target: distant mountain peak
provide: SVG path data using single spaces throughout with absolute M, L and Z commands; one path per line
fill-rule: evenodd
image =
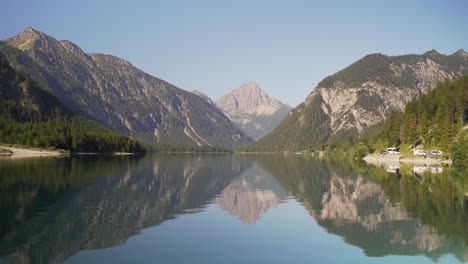
M 45 37 L 49 37 L 47 35 L 40 31 L 31 27 L 27 27 L 16 37 L 18 37 L 22 39 L 36 39 Z
M 239 87 L 233 90 L 216 101 L 216 105 L 235 123 L 244 130 L 247 134 L 256 139 L 257 139 L 269 132 L 274 128 L 289 111 L 290 107 L 271 97 L 264 91 L 259 86 L 257 83 L 251 81 L 243 84 Z
M 32 49 L 35 44 L 39 43 L 43 43 L 41 44 L 46 45 L 57 41 L 53 38 L 38 30 L 31 27 L 27 27 L 27 28 L 17 35 L 10 38 L 2 41 L 3 42 L 7 41 L 8 42 L 13 46 L 21 50 L 27 50 Z
M 433 49 L 429 51 L 428 51 L 422 55 L 431 56 L 439 56 L 441 55 L 437 50 Z
M 270 97 L 266 92 L 261 89 L 257 83 L 253 82 L 247 82 L 232 91 L 216 101 L 219 106 L 228 107 L 226 106 L 231 105 L 236 108 L 237 111 L 241 111 L 245 113 L 251 113 L 263 114 L 259 112 L 258 112 L 260 106 L 263 113 L 264 114 L 270 114 L 276 111 L 277 109 L 282 103 Z
M 468 57 L 468 53 L 463 49 L 460 49 L 453 54 L 454 55 L 455 55 L 463 57 Z
M 263 90 L 260 87 L 256 82 L 251 81 L 241 85 L 241 86 L 237 88 L 232 91 L 232 94 L 240 94 L 245 95 L 249 94 L 252 99 L 255 97 L 264 98 L 267 100 L 272 100 L 272 98 Z
M 38 34 L 41 32 L 29 26 L 25 28 L 20 34 Z
M 251 81 L 249 82 L 243 83 L 242 85 L 235 89 L 236 90 L 241 90 L 250 89 L 261 90 L 261 89 L 257 83 L 253 81 Z

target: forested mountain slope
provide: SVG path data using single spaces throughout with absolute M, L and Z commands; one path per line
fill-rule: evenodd
M 433 50 L 420 55 L 388 56 L 380 54 L 372 54 L 365 57 L 339 72 L 324 79 L 317 86 L 304 102 L 290 112 L 277 128 L 254 144 L 244 149 L 251 151 L 271 151 L 315 149 L 330 141 L 339 142 L 346 138 L 357 137 L 383 121 L 394 111 L 402 111 L 407 103 L 417 96 L 424 94 L 431 90 L 439 83 L 447 79 L 451 80 L 468 74 L 468 53 L 460 50 L 451 55 L 443 55 Z
M 115 151 L 138 152 L 146 151 L 139 142 L 114 132 L 108 128 L 74 114 L 62 104 L 56 97 L 44 90 L 26 74 L 16 72 L 9 64 L 4 55 L 0 52 L 0 143 L 18 144 L 36 147 L 50 147 L 76 151 L 111 152 Z

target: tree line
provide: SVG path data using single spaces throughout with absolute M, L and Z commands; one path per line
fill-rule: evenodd
M 456 137 L 460 130 L 467 123 L 468 111 L 468 77 L 463 77 L 456 81 L 446 81 L 440 84 L 434 89 L 428 93 L 414 99 L 406 105 L 404 112 L 400 113 L 396 112 L 392 113 L 384 124 L 377 138 L 391 145 L 397 146 L 401 144 L 409 144 L 413 146 L 420 144 L 437 147 L 445 150 L 449 149 L 451 144 Z
M 368 148 L 372 151 L 384 147 L 397 147 L 401 145 L 406 145 L 413 148 L 419 145 L 424 145 L 424 149 L 440 149 L 446 153 L 450 153 L 455 166 L 467 166 L 468 150 L 468 132 L 465 128 L 468 121 L 468 75 L 455 80 L 447 80 L 441 83 L 435 88 L 427 93 L 415 98 L 407 104 L 403 112 L 392 112 L 382 125 L 383 126 L 371 135 L 361 138 L 355 148 L 362 153 L 364 148 Z
M 26 74 L 14 70 L 9 64 L 4 55 L 0 53 L 0 143 L 24 145 L 39 148 L 62 149 L 77 152 L 144 152 L 147 148 L 137 141 L 115 132 L 108 128 L 86 118 L 76 115 L 60 103 L 58 99 L 50 93 L 42 88 Z

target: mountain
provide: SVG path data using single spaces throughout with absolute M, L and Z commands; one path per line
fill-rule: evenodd
M 120 132 L 150 143 L 167 144 L 232 147 L 253 142 L 248 136 L 238 128 L 217 108 L 191 93 L 178 88 L 171 84 L 150 75 L 135 67 L 127 61 L 111 55 L 85 53 L 76 45 L 68 41 L 59 41 L 35 29 L 28 28 L 18 35 L 0 42 L 0 51 L 5 54 L 14 67 L 29 74 L 75 113 L 91 118 Z
M 75 115 L 54 96 L 43 89 L 26 74 L 14 70 L 9 64 L 4 55 L 0 52 L 0 143 L 17 144 L 46 148 L 57 148 L 75 151 L 96 152 L 113 152 L 117 151 L 134 152 L 143 152 L 144 148 L 139 142 L 114 132 L 108 128 L 79 116 Z
M 255 139 L 258 139 L 270 132 L 278 125 L 291 109 L 290 107 L 272 98 L 266 93 L 254 82 L 249 82 L 232 91 L 216 101 L 216 105 L 239 127 L 243 129 L 249 136 Z
M 214 101 L 209 97 L 205 94 L 199 91 L 195 90 L 194 91 L 190 91 L 194 94 L 200 97 L 206 101 L 207 102 L 213 105 L 216 105 Z
M 468 74 L 468 54 L 462 49 L 451 55 L 443 55 L 433 50 L 420 55 L 387 56 L 380 54 L 372 54 L 365 57 L 346 68 L 322 80 L 306 99 L 304 102 L 291 111 L 275 130 L 251 146 L 247 150 L 263 151 L 302 150 L 308 148 L 317 148 L 327 142 L 339 141 L 345 138 L 355 137 L 361 135 L 387 118 L 392 111 L 402 111 L 407 103 L 417 96 L 432 90 L 439 82 Z

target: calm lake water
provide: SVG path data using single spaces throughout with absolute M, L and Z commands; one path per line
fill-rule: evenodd
M 323 159 L 271 155 L 253 156 L 211 155 L 151 155 L 142 157 L 93 156 L 16 160 L 0 159 L 0 263 L 47 263 L 54 262 L 77 263 L 434 263 L 457 263 L 468 261 L 468 205 L 462 176 L 450 172 L 450 168 L 411 167 L 393 168 L 380 168 L 359 164 L 334 157 Z

